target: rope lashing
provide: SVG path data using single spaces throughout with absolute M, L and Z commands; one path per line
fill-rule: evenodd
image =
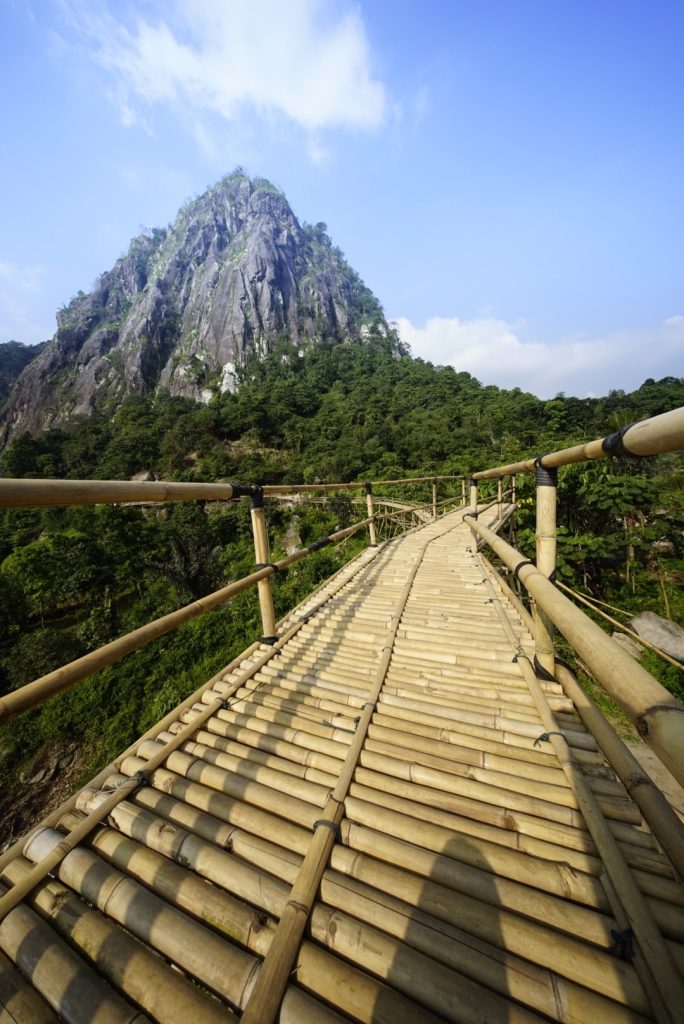
M 545 742 L 549 740 L 550 736 L 555 735 L 559 736 L 564 739 L 566 738 L 563 733 L 559 731 L 550 731 L 540 734 L 534 741 L 533 746 L 536 747 L 540 746 L 541 742 Z
M 313 830 L 316 831 L 319 826 L 325 827 L 331 830 L 335 834 L 336 838 L 340 839 L 340 828 L 335 822 L 328 819 L 317 819 L 313 824 Z
M 636 952 L 634 941 L 634 933 L 631 928 L 627 928 L 620 932 L 611 928 L 611 937 L 613 940 L 613 944 L 610 949 L 611 953 L 620 959 L 625 961 L 630 962 L 635 958 Z

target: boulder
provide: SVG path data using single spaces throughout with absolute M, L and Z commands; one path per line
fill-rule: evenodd
M 680 662 L 684 663 L 684 630 L 681 626 L 650 611 L 645 611 L 636 616 L 630 621 L 629 626 L 642 637 L 661 650 Z

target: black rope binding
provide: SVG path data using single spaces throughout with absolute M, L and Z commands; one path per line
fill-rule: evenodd
M 258 642 L 264 644 L 272 646 L 276 643 L 279 638 L 276 634 L 272 636 L 262 636 L 258 638 Z
M 557 477 L 558 473 L 556 467 L 548 468 L 544 467 L 542 462 L 543 456 L 539 456 L 534 461 L 536 482 L 537 486 L 548 486 L 557 487 Z
M 522 561 L 515 567 L 514 572 L 514 577 L 517 581 L 520 579 L 519 575 L 520 571 L 524 566 L 529 565 L 535 566 L 535 561 L 528 559 Z
M 235 497 L 252 497 L 255 489 L 253 485 L 242 485 L 238 483 L 233 482 L 229 483 Z
M 264 506 L 264 494 L 262 485 L 256 485 L 251 489 L 250 498 L 250 508 L 254 509 L 263 508 Z
M 317 819 L 313 824 L 314 833 L 319 826 L 326 827 L 332 831 L 339 840 L 340 836 L 340 828 L 336 823 L 328 819 Z
M 141 788 L 149 785 L 149 781 L 143 770 L 139 770 L 135 772 L 133 777 L 137 780 L 138 785 L 137 788 Z
M 625 961 L 631 962 L 635 958 L 636 952 L 634 941 L 634 933 L 631 928 L 627 928 L 620 932 L 611 928 L 611 936 L 613 940 L 613 944 L 610 949 L 610 953 Z
M 557 735 L 561 737 L 561 738 L 565 738 L 563 732 L 553 731 L 541 733 L 534 741 L 533 746 L 536 747 L 540 746 L 541 742 L 548 741 L 551 735 Z
M 537 655 L 535 655 L 533 665 L 537 678 L 538 678 L 544 681 L 555 682 L 555 677 L 544 668 L 539 661 Z
M 624 443 L 624 436 L 629 429 L 635 424 L 631 423 L 614 433 L 604 438 L 602 442 L 602 450 L 607 454 L 615 456 L 632 457 L 641 457 L 627 449 Z
M 306 546 L 308 550 L 313 553 L 333 543 L 329 537 L 324 537 L 317 540 Z
M 281 571 L 279 566 L 275 563 L 269 562 L 264 563 L 256 563 L 255 568 L 255 572 L 266 568 L 270 568 L 276 573 Z
M 370 481 L 366 481 L 364 485 L 365 489 L 365 493 L 368 495 L 372 495 L 373 491 L 372 482 Z

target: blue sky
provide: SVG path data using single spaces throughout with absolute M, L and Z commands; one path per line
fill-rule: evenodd
M 180 205 L 239 164 L 281 186 L 300 220 L 327 222 L 331 236 L 375 293 L 415 354 L 471 372 L 485 383 L 518 386 L 548 398 L 559 391 L 582 396 L 638 386 L 645 378 L 684 374 L 684 3 L 661 0 L 494 0 L 478 3 L 441 0 L 338 0 L 137 0 L 0 0 L 2 186 L 0 193 L 0 339 L 33 342 L 52 336 L 56 309 L 110 266 L 142 226 L 166 225 Z

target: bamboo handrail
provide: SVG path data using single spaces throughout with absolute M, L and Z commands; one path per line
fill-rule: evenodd
M 523 655 L 519 663 L 550 741 L 569 784 L 576 797 L 588 829 L 596 845 L 611 884 L 605 888 L 617 920 L 624 927 L 622 916 L 633 929 L 643 958 L 637 958 L 635 963 L 656 1015 L 657 1024 L 676 1024 L 679 1011 L 684 1003 L 684 984 L 675 967 L 659 928 L 623 857 L 619 847 L 579 766 L 572 756 L 566 738 L 558 732 L 558 725 L 528 658 Z M 486 569 L 482 567 L 486 587 L 494 605 L 495 610 L 514 652 L 518 650 L 518 642 Z
M 453 475 L 413 477 L 409 478 L 364 481 L 348 483 L 331 483 L 264 485 L 263 492 L 265 496 L 271 495 L 304 493 L 318 491 L 356 490 L 364 488 L 369 481 L 373 487 L 402 485 L 428 482 L 460 479 L 460 474 Z
M 148 623 L 0 698 L 0 724 L 5 722 L 107 666 L 112 664 L 203 613 L 221 606 L 240 593 L 324 547 L 342 540 L 368 524 L 371 520 L 365 519 L 347 528 L 324 537 L 297 551 L 177 610 Z
M 634 723 L 638 731 L 683 786 L 684 784 L 684 706 L 597 625 L 583 613 L 523 555 L 467 513 L 464 518 L 478 535 L 484 539 L 506 565 L 512 569 L 549 618 L 577 651 L 606 690 L 620 705 Z
M 63 506 L 106 503 L 111 502 L 158 502 L 200 500 L 218 500 L 229 501 L 251 494 L 255 488 L 232 483 L 181 483 L 158 481 L 125 481 L 26 479 L 0 479 L 0 507 Z
M 537 463 L 547 469 L 556 468 L 570 464 L 603 458 L 610 455 L 645 456 L 677 451 L 684 448 L 684 406 L 671 411 L 630 425 L 611 435 L 578 445 L 519 462 L 474 473 L 473 480 L 489 479 L 512 474 L 533 472 Z

